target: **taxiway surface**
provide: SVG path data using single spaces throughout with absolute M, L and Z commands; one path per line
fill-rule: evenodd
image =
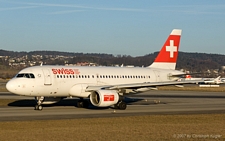
M 35 102 L 33 97 L 26 97 L 14 95 L 10 93 L 0 93 L 0 103 L 2 99 L 13 99 L 13 102 L 9 103 L 8 106 L 0 106 L 0 121 L 29 120 L 63 119 L 82 118 L 110 117 L 130 116 L 163 114 L 191 114 L 214 113 L 225 113 L 225 92 L 204 92 L 182 91 L 151 91 L 149 92 L 134 95 L 130 95 L 125 99 L 128 104 L 126 110 L 116 110 L 111 107 L 103 108 L 99 108 L 91 106 L 87 109 L 82 108 L 78 108 L 75 106 L 78 99 L 70 99 L 68 98 L 56 104 L 50 105 L 44 105 L 43 111 L 35 111 L 34 108 Z

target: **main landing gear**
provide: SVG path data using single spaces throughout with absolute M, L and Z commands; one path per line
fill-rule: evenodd
M 44 97 L 42 96 L 38 96 L 40 97 L 35 97 L 35 99 L 37 103 L 34 108 L 34 110 L 39 110 L 40 112 L 43 108 L 43 106 L 41 105 L 44 100 Z
M 80 108 L 88 108 L 89 106 L 89 101 L 87 100 L 82 99 L 84 98 L 80 98 L 80 99 L 77 103 L 77 107 Z
M 116 109 L 125 110 L 127 106 L 127 104 L 125 102 L 121 101 L 118 102 L 118 103 L 114 105 L 115 110 Z
M 119 100 L 117 103 L 117 104 L 114 105 L 114 109 L 126 110 L 125 109 L 127 108 L 127 104 L 128 103 L 124 102 L 125 97 L 122 95 L 120 95 Z

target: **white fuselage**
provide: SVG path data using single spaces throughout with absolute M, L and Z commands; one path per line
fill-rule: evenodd
M 148 82 L 153 82 L 170 81 L 171 79 L 169 76 L 172 74 L 182 74 L 182 72 L 174 70 L 163 69 L 159 69 L 147 67 L 148 68 L 134 67 L 87 67 L 81 66 L 83 67 L 57 66 L 52 66 L 40 66 L 30 67 L 22 70 L 12 79 L 8 83 L 8 88 L 14 93 L 19 95 L 32 96 L 62 97 L 74 96 L 81 97 L 88 97 L 90 94 L 90 92 L 85 92 L 85 89 L 89 86 L 107 86 L 125 84 L 143 83 Z M 30 77 L 34 74 L 34 78 Z M 25 76 L 28 75 L 28 77 Z
M 35 110 L 43 110 L 41 105 L 45 102 L 52 103 L 56 102 L 66 97 L 79 97 L 80 99 L 77 103 L 77 107 L 88 107 L 90 101 L 92 105 L 99 107 L 105 107 L 114 105 L 116 109 L 126 110 L 126 102 L 124 102 L 124 94 L 135 93 L 146 91 L 154 89 L 158 86 L 186 84 L 191 82 L 178 82 L 179 76 L 183 75 L 183 72 L 175 70 L 181 34 L 181 29 L 173 29 L 153 63 L 148 67 L 144 68 L 136 67 L 92 67 L 62 66 L 40 66 L 30 67 L 22 70 L 11 80 L 6 85 L 7 90 L 15 94 L 35 97 L 37 104 L 35 106 Z M 84 98 L 88 98 L 90 100 L 84 100 Z

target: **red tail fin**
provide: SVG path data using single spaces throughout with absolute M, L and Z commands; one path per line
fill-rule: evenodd
M 182 30 L 178 29 L 174 29 L 169 36 L 155 60 L 150 67 L 158 68 L 169 69 L 175 69 L 178 55 L 179 46 L 181 34 Z

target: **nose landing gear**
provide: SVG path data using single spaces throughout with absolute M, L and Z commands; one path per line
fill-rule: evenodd
M 34 110 L 38 110 L 41 111 L 43 109 L 42 105 L 35 105 L 35 106 Z
M 34 108 L 34 110 L 39 110 L 40 112 L 43 108 L 43 106 L 41 105 L 44 100 L 44 97 L 42 96 L 37 96 L 39 97 L 35 97 L 35 99 L 37 103 Z

